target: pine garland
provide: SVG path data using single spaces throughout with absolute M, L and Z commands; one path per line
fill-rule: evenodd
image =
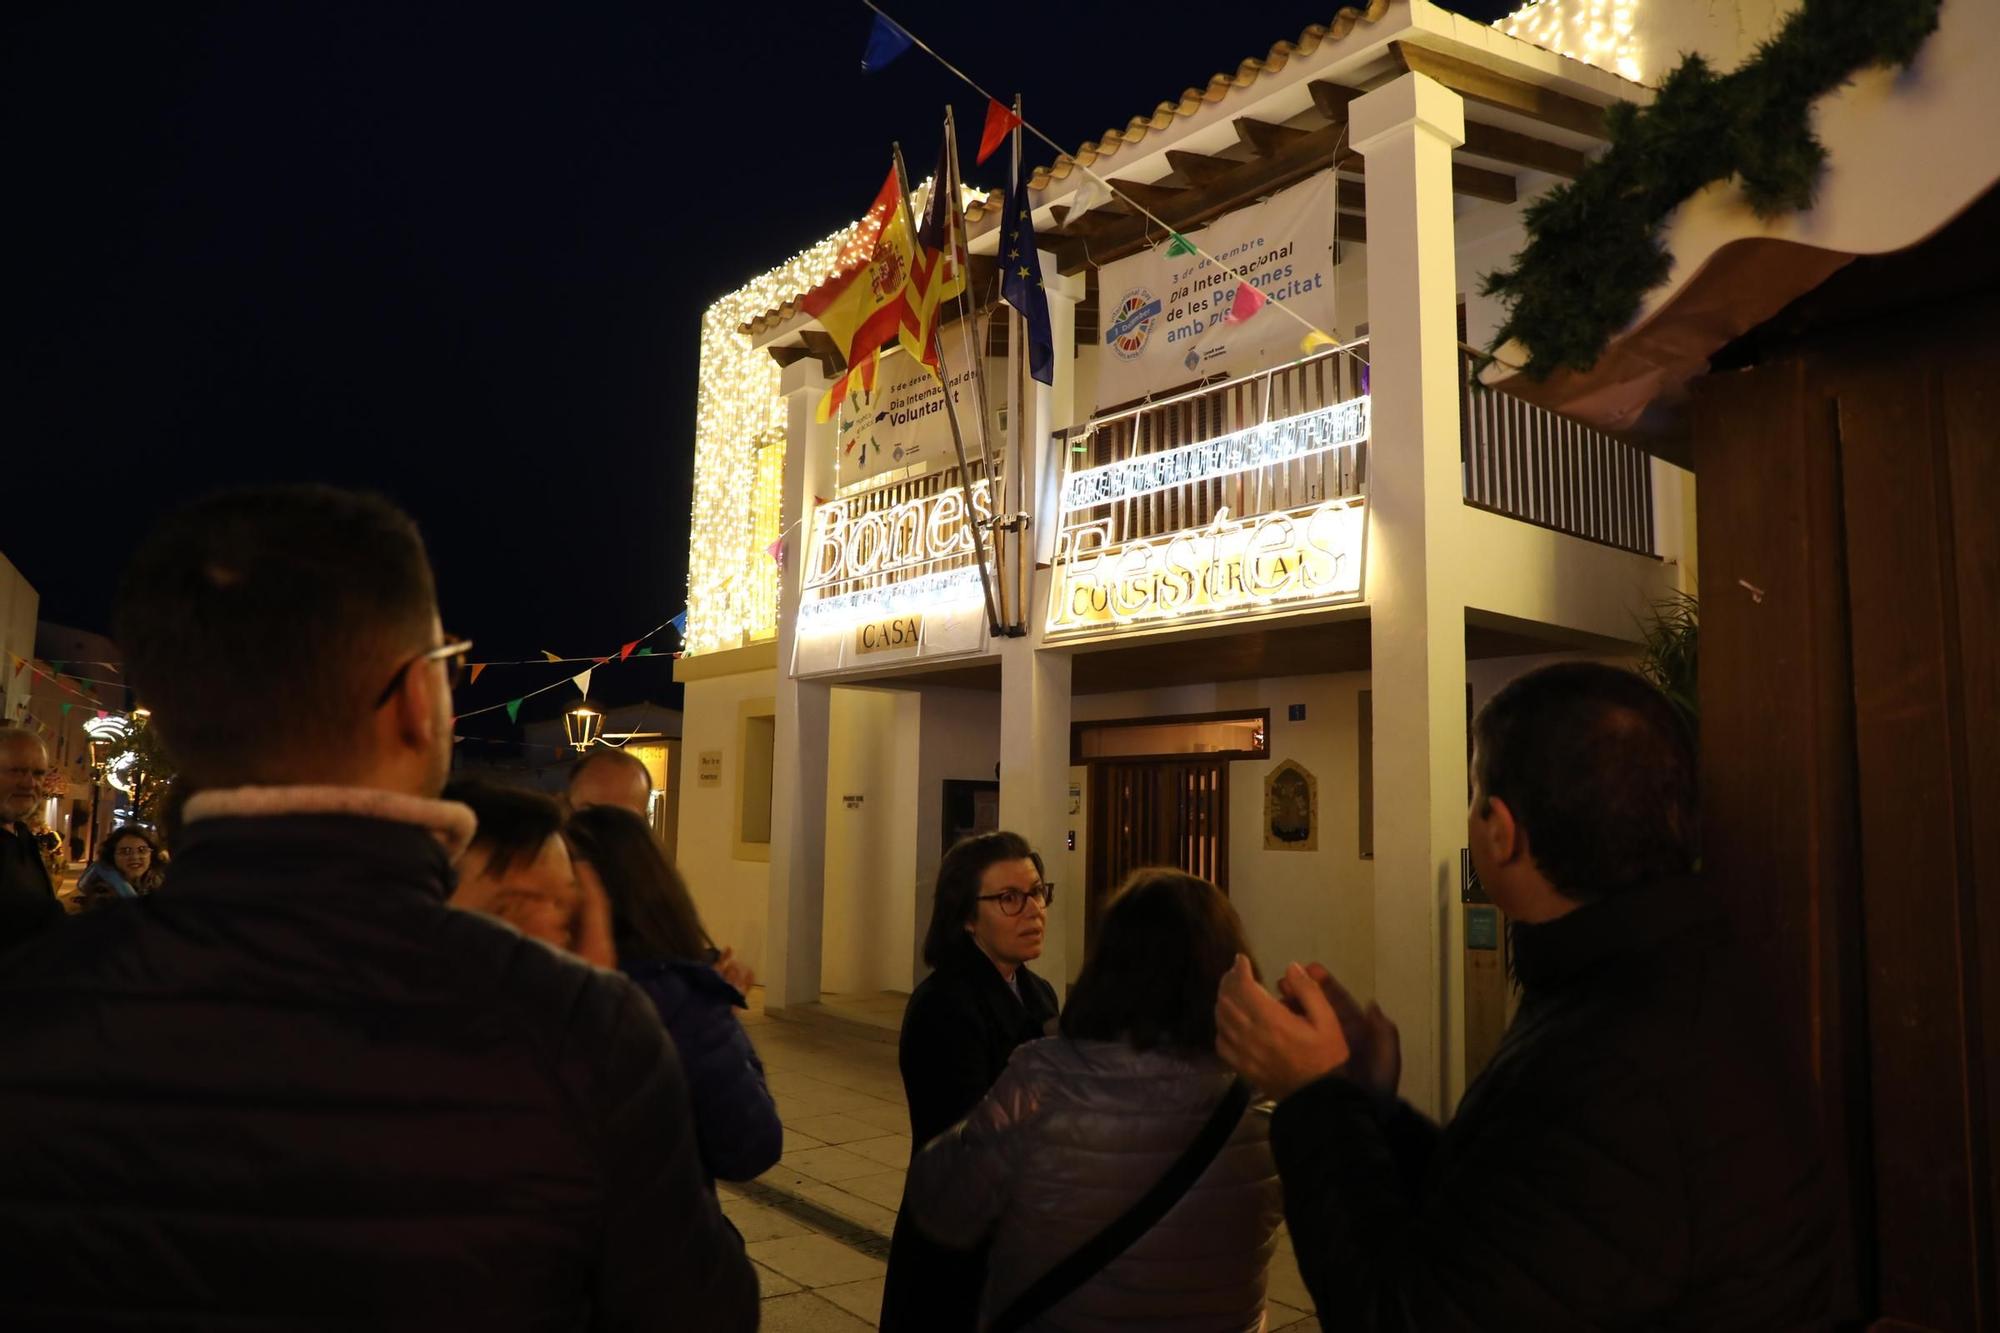
M 1573 181 L 1558 186 L 1525 210 L 1528 243 L 1510 268 L 1487 275 L 1482 288 L 1510 310 L 1491 347 L 1516 339 L 1528 349 L 1527 374 L 1540 381 L 1561 367 L 1588 371 L 1615 333 L 1636 317 L 1645 294 L 1667 278 L 1671 261 L 1659 238 L 1666 219 L 1681 203 L 1709 184 L 1735 175 L 1756 214 L 1766 219 L 1811 206 L 1826 154 L 1811 125 L 1811 104 L 1867 67 L 1908 65 L 1937 25 L 1941 0 L 1808 0 L 1735 72 L 1717 75 L 1701 57 L 1689 54 L 1666 79 L 1648 108 L 1622 102 L 1607 109 L 1608 148 Z

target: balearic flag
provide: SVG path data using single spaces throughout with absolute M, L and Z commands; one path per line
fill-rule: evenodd
M 908 286 L 916 256 L 914 234 L 897 171 L 893 166 L 849 246 L 857 262 L 801 298 L 801 306 L 819 322 L 840 349 L 850 369 L 848 375 L 822 397 L 816 420 L 828 421 L 848 391 L 848 380 L 858 379 L 878 348 L 901 337 L 914 338 L 916 319 L 909 300 Z
M 966 288 L 969 262 L 964 244 L 962 221 L 948 155 L 948 144 L 941 152 L 918 236 L 910 289 L 910 300 L 916 317 L 914 328 L 904 340 L 905 348 L 920 361 L 939 373 L 936 332 L 945 303 L 958 297 Z

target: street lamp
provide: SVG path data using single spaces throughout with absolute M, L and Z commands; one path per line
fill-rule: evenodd
M 579 706 L 565 714 L 565 723 L 569 746 L 580 752 L 587 751 L 598 739 L 602 731 L 604 719 L 602 714 L 583 705 Z

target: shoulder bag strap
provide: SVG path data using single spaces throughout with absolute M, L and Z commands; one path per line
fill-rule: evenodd
M 1250 1088 L 1241 1078 L 1235 1079 L 1199 1133 L 1168 1171 L 1127 1211 L 1021 1292 L 987 1328 L 987 1333 L 1015 1333 L 1085 1284 L 1135 1243 L 1171 1210 L 1209 1167 L 1234 1132 L 1250 1101 Z

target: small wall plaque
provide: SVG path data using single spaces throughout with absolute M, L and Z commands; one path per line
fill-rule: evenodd
M 1266 850 L 1317 851 L 1318 812 L 1316 778 L 1296 761 L 1287 760 L 1275 766 L 1266 777 L 1264 785 L 1264 846 Z

